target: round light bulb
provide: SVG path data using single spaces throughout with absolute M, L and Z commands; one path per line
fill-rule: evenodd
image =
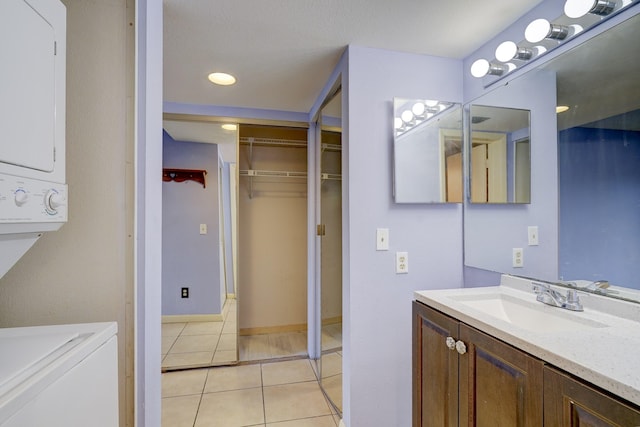
M 438 103 L 438 101 L 436 100 L 425 100 L 425 105 L 429 107 L 433 107 L 437 105 Z
M 529 24 L 525 30 L 525 38 L 528 42 L 533 43 L 537 43 L 545 39 L 551 29 L 551 25 L 549 21 L 541 18 L 533 21 Z
M 579 18 L 585 15 L 591 11 L 596 2 L 593 0 L 567 0 L 564 6 L 564 12 L 567 17 L 572 18 Z
M 425 104 L 421 102 L 418 102 L 414 104 L 412 108 L 412 111 L 415 116 L 421 116 L 424 114 L 425 110 Z
M 471 66 L 470 71 L 473 77 L 479 78 L 483 77 L 488 73 L 490 66 L 489 62 L 485 59 L 477 59 Z
M 208 75 L 208 78 L 212 83 L 220 85 L 231 85 L 235 83 L 236 81 L 235 77 L 229 74 L 220 72 L 215 72 Z
M 516 43 L 509 41 L 505 41 L 498 46 L 495 52 L 496 59 L 502 62 L 507 62 L 515 57 L 518 49 Z
M 397 117 L 395 117 L 394 120 L 394 128 L 397 129 L 401 129 L 403 126 L 403 122 L 401 118 Z
M 413 116 L 414 117 L 412 112 L 408 110 L 406 110 L 402 112 L 401 117 L 402 121 L 404 121 L 405 123 L 409 123 L 413 120 Z

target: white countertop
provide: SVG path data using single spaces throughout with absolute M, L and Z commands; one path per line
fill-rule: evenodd
M 548 363 L 575 375 L 635 404 L 640 406 L 640 304 L 632 303 L 594 295 L 580 294 L 584 312 L 572 312 L 561 308 L 548 306 L 536 301 L 536 296 L 531 290 L 531 280 L 507 276 L 503 276 L 501 285 L 490 287 L 419 291 L 415 292 L 415 299 L 522 350 Z M 607 325 L 603 327 L 556 331 L 543 328 L 537 331 L 521 328 L 456 300 L 455 296 L 493 294 L 497 292 L 540 304 L 542 310 L 548 310 L 550 314 L 573 317 Z

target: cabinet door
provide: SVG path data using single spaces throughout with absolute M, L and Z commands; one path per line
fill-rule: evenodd
M 604 393 L 572 378 L 566 374 L 547 366 L 544 370 L 544 403 L 545 407 L 544 414 L 545 426 L 552 427 L 564 426 L 569 427 L 623 427 L 640 426 L 640 410 L 611 397 Z
M 458 353 L 454 350 L 448 348 L 446 341 L 448 337 L 456 338 L 458 330 L 458 321 L 414 301 L 413 309 L 413 427 L 458 427 Z
M 460 340 L 466 344 L 467 353 L 460 356 L 460 426 L 495 427 L 537 427 L 543 425 L 543 362 L 496 339 L 463 324 L 460 324 Z

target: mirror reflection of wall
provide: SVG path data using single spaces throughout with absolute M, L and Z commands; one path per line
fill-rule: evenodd
M 471 152 L 470 173 L 471 181 L 470 190 L 472 203 L 530 203 L 530 175 L 531 171 L 530 162 L 530 111 L 521 109 L 490 106 L 472 105 L 470 109 L 471 137 L 472 145 Z
M 394 98 L 394 199 L 396 203 L 462 203 L 462 110 L 460 104 L 442 101 L 398 98 Z
M 236 299 L 236 281 L 233 274 L 236 262 L 233 252 L 234 240 L 231 216 L 235 214 L 235 186 L 233 176 L 237 153 L 237 129 L 223 129 L 220 123 L 212 123 L 164 120 L 163 163 L 165 168 L 184 170 L 202 170 L 204 181 L 163 181 L 163 239 L 172 243 L 163 247 L 162 367 L 164 371 L 200 367 L 234 364 L 238 362 Z
M 640 189 L 640 83 L 637 77 L 640 73 L 640 45 L 620 42 L 624 40 L 637 40 L 640 36 L 640 16 L 636 14 L 579 45 L 489 93 L 506 92 L 505 98 L 517 98 L 519 92 L 512 89 L 536 74 L 553 76 L 553 81 L 535 86 L 541 92 L 553 86 L 557 97 L 557 132 L 554 137 L 555 149 L 549 148 L 546 156 L 557 155 L 558 180 L 550 184 L 557 186 L 559 205 L 556 211 L 550 208 L 552 214 L 557 214 L 557 235 L 540 227 L 540 247 L 527 247 L 525 237 L 524 242 L 526 272 L 509 268 L 503 260 L 509 256 L 487 248 L 488 239 L 483 242 L 485 257 L 479 258 L 480 239 L 467 243 L 468 236 L 476 234 L 491 221 L 515 223 L 520 231 L 531 225 L 540 225 L 538 213 L 518 219 L 519 212 L 505 209 L 492 213 L 492 219 L 473 220 L 473 215 L 465 215 L 465 223 L 470 217 L 473 221 L 465 230 L 465 264 L 486 270 L 505 272 L 557 282 L 561 280 L 586 285 L 598 280 L 608 280 L 609 288 L 595 291 L 640 302 L 640 281 L 636 280 L 640 272 Z M 555 123 L 532 120 L 532 200 L 531 207 L 539 206 L 542 188 L 534 184 L 538 178 L 554 171 L 534 158 L 540 139 L 535 138 L 536 132 L 552 127 Z M 541 260 L 529 255 L 546 246 L 546 239 L 560 248 L 556 261 Z M 554 264 L 558 266 L 557 274 L 553 274 Z M 607 75 L 606 84 L 601 79 Z

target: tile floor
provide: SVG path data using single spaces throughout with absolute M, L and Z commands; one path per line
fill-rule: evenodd
M 228 299 L 223 310 L 223 321 L 213 322 L 162 323 L 162 370 L 180 369 L 207 366 L 224 365 L 237 362 L 237 308 L 235 299 Z
M 274 427 L 335 427 L 339 425 L 339 418 L 324 396 L 319 386 L 310 359 L 298 359 L 278 362 L 248 364 L 236 366 L 207 368 L 162 373 L 162 427 L 240 427 L 251 426 Z

